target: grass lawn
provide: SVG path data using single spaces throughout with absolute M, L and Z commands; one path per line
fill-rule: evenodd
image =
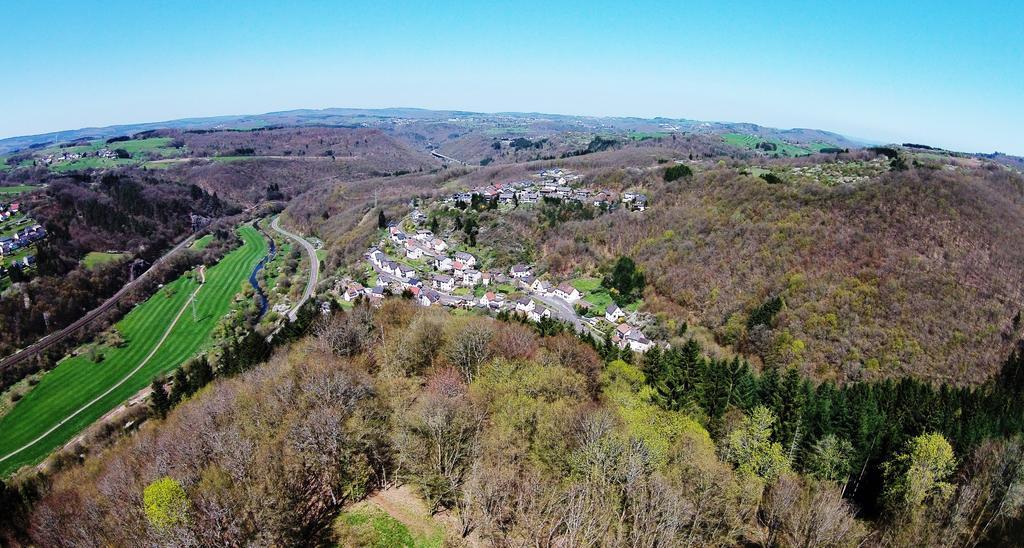
M 92 269 L 98 266 L 118 261 L 125 257 L 127 255 L 123 253 L 96 252 L 94 251 L 86 254 L 82 261 L 87 268 Z
M 170 283 L 126 315 L 116 326 L 127 342 L 124 347 L 105 350 L 105 360 L 94 364 L 86 354 L 65 359 L 0 420 L 0 458 L 30 442 L 119 382 L 151 352 L 198 285 L 191 276 L 185 275 Z M 244 243 L 206 272 L 206 282 L 198 292 L 196 305 L 198 321 L 194 321 L 190 311 L 185 311 L 173 326 L 167 339 L 145 366 L 110 393 L 89 406 L 35 444 L 0 463 L 0 476 L 6 476 L 21 466 L 34 464 L 132 395 L 149 385 L 154 377 L 171 371 L 203 348 L 216 324 L 230 309 L 233 298 L 243 288 L 252 269 L 268 249 L 264 238 L 253 227 L 243 226 L 238 231 Z
M 190 246 L 192 249 L 200 251 L 206 248 L 213 240 L 213 234 L 207 234 L 195 240 Z
M 0 187 L 0 196 L 16 195 L 28 192 L 42 187 L 38 185 L 14 185 L 12 186 L 4 186 Z
M 613 302 L 612 298 L 606 289 L 601 286 L 601 278 L 588 277 L 586 278 L 580 278 L 570 281 L 570 284 L 577 289 L 583 294 L 583 299 L 589 302 L 593 305 L 593 313 L 597 315 L 603 314 L 606 307 Z
M 32 223 L 32 219 L 26 217 L 25 213 L 19 212 L 7 220 L 0 224 L 0 237 L 4 237 L 11 236 L 21 229 L 31 225 Z
M 443 531 L 438 527 L 429 535 L 414 535 L 406 525 L 375 505 L 365 504 L 340 514 L 334 523 L 335 530 L 339 531 L 344 546 L 360 546 L 370 548 L 440 548 L 444 543 Z
M 36 251 L 36 246 L 33 244 L 29 246 L 22 248 L 10 254 L 4 256 L 0 261 L 0 265 L 8 267 L 30 255 L 35 255 Z

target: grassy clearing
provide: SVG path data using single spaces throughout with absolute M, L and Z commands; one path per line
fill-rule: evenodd
M 11 186 L 4 186 L 0 187 L 0 196 L 11 196 L 29 192 L 42 187 L 38 185 L 15 185 Z
M 606 307 L 613 302 L 608 290 L 601 286 L 601 278 L 587 277 L 585 278 L 580 278 L 570 281 L 570 284 L 577 289 L 583 294 L 583 299 L 594 305 L 592 311 L 593 313 L 598 315 L 603 314 Z
M 104 359 L 96 364 L 85 354 L 65 359 L 53 370 L 6 415 L 0 421 L 0 456 L 6 455 L 36 438 L 120 381 L 150 353 L 197 286 L 191 275 L 185 275 L 161 289 L 152 297 L 133 310 L 116 325 L 127 343 L 124 347 L 103 349 Z M 129 397 L 147 386 L 155 376 L 171 371 L 203 348 L 217 323 L 229 310 L 234 296 L 243 288 L 253 267 L 267 251 L 266 242 L 255 229 L 245 226 L 239 229 L 243 244 L 206 272 L 206 282 L 197 294 L 197 322 L 187 310 L 173 326 L 167 339 L 145 366 L 117 388 L 27 449 L 0 463 L 0 476 L 6 475 L 23 465 L 34 464 Z
M 112 252 L 97 252 L 93 251 L 86 254 L 82 261 L 83 265 L 90 269 L 92 269 L 105 264 L 116 262 L 123 259 L 127 255 L 124 253 Z
M 367 500 L 352 507 L 338 516 L 334 523 L 334 530 L 339 546 L 424 548 L 438 548 L 444 545 L 445 537 L 445 529 L 427 510 L 421 499 L 406 488 L 384 490 L 374 495 Z
M 213 234 L 207 234 L 197 239 L 192 243 L 190 247 L 195 250 L 199 250 L 200 251 L 206 248 L 213 240 Z

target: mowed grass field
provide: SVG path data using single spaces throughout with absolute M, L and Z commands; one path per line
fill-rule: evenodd
M 198 282 L 183 276 L 166 286 L 126 315 L 116 326 L 128 344 L 120 348 L 103 348 L 104 360 L 96 364 L 85 354 L 64 360 L 6 414 L 0 420 L 0 459 L 29 443 L 119 382 L 142 362 L 158 343 L 177 314 L 185 307 Z M 21 466 L 37 463 L 106 413 L 151 383 L 153 377 L 173 370 L 204 347 L 215 325 L 229 310 L 234 296 L 242 290 L 252 269 L 267 252 L 267 243 L 258 231 L 248 225 L 238 229 L 244 244 L 230 253 L 216 265 L 206 270 L 206 282 L 198 292 L 196 306 L 198 321 L 194 321 L 190 305 L 180 317 L 167 338 L 146 365 L 114 390 L 30 447 L 0 462 L 0 476 L 6 476 Z

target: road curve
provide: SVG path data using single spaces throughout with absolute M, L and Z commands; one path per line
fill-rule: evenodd
M 195 238 L 194 233 L 181 242 L 154 262 L 147 270 L 134 280 L 126 284 L 112 296 L 77 320 L 60 330 L 45 336 L 23 349 L 0 360 L 0 370 L 9 367 L 33 356 L 53 345 L 92 321 L 115 305 L 122 297 L 153 271 L 155 267 L 183 248 L 189 245 Z
M 315 248 L 304 238 L 283 228 L 280 227 L 279 222 L 280 216 L 276 216 L 271 223 L 271 228 L 277 232 L 299 243 L 304 249 L 310 260 L 310 276 L 305 289 L 301 297 L 296 304 L 288 313 L 289 321 L 294 322 L 297 318 L 297 312 L 308 300 L 312 295 L 317 285 L 320 265 Z
M 154 347 L 136 367 L 115 384 L 110 387 L 104 392 L 92 400 L 76 410 L 36 438 L 8 454 L 0 456 L 0 463 L 14 456 L 42 440 L 89 407 L 105 397 L 115 390 L 144 367 L 162 346 L 178 321 L 193 301 L 205 283 L 205 266 L 199 266 L 199 273 L 201 280 L 196 288 L 178 312 Z

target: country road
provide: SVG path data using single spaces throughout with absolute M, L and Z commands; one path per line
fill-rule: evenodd
M 27 347 L 0 360 L 0 370 L 16 364 L 37 354 L 53 345 L 92 321 L 115 305 L 123 296 L 143 280 L 159 264 L 165 261 L 171 256 L 190 244 L 195 239 L 195 233 L 181 242 L 154 262 L 147 270 L 134 280 L 126 284 L 112 296 L 77 320 L 60 330 L 45 336 Z
M 283 235 L 297 242 L 303 247 L 310 259 L 310 276 L 305 289 L 301 297 L 296 304 L 288 313 L 289 321 L 294 322 L 297 318 L 297 312 L 306 302 L 312 295 L 318 282 L 320 264 L 314 247 L 304 238 L 287 230 L 280 227 L 279 222 L 280 216 L 273 218 L 271 224 L 271 228 Z

